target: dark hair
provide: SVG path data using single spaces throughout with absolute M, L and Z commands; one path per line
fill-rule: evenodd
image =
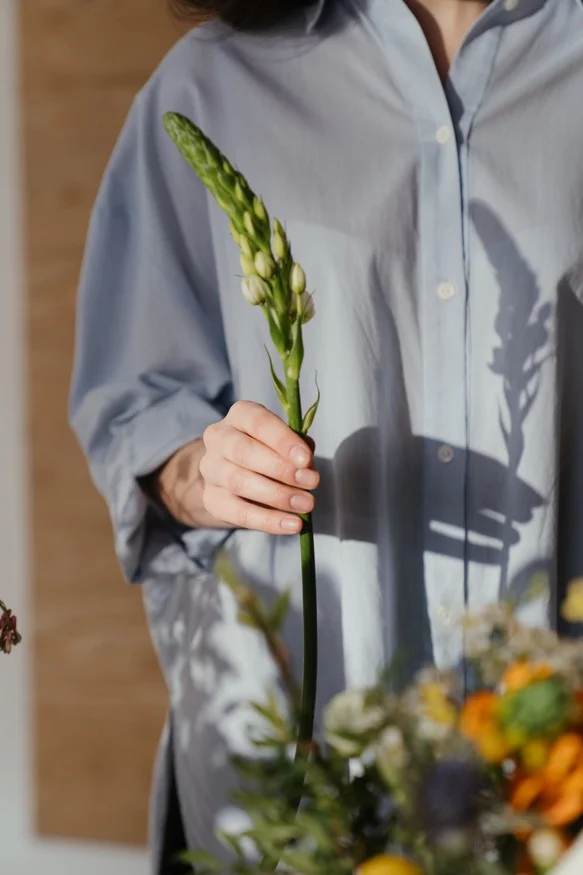
M 298 10 L 314 4 L 315 0 L 170 0 L 172 7 L 181 17 L 193 20 L 196 24 L 215 19 L 219 19 L 238 30 L 256 31 L 268 28 L 282 21 Z

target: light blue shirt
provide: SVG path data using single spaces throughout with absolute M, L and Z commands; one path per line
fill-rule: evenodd
M 412 667 L 428 659 L 454 665 L 462 648 L 454 617 L 512 588 L 520 590 L 535 571 L 547 575 L 553 594 L 528 608 L 533 622 L 555 618 L 557 597 L 568 578 L 583 574 L 583 8 L 580 0 L 494 0 L 467 36 L 443 88 L 420 27 L 402 0 L 329 0 L 265 36 L 233 34 L 223 25 L 209 25 L 181 40 L 137 98 L 105 176 L 93 214 L 79 300 L 77 353 L 71 405 L 72 419 L 113 520 L 117 553 L 129 579 L 142 580 L 152 629 L 171 694 L 179 791 L 190 845 L 212 846 L 212 826 L 233 815 L 224 802 L 232 779 L 226 751 L 241 747 L 246 715 L 239 702 L 261 694 L 274 673 L 258 639 L 237 623 L 233 601 L 209 572 L 209 561 L 226 532 L 185 532 L 158 519 L 135 481 L 224 415 L 235 398 L 255 399 L 279 411 L 265 359 L 266 323 L 240 294 L 238 256 L 226 220 L 167 137 L 160 118 L 173 109 L 193 119 L 239 167 L 286 227 L 315 295 L 317 314 L 306 330 L 305 399 L 313 397 L 316 371 L 323 398 L 314 429 L 322 480 L 316 515 L 320 610 L 320 702 L 343 686 L 370 683 L 395 651 L 405 648 Z M 292 583 L 296 597 L 287 635 L 297 662 L 301 649 L 301 605 L 297 541 L 237 530 L 225 545 L 263 595 Z M 163 813 L 154 809 L 154 845 Z

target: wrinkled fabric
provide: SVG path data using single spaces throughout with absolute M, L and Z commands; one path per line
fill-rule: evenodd
M 264 598 L 291 584 L 294 597 L 286 634 L 297 666 L 301 663 L 301 598 L 297 541 L 244 531 L 187 531 L 157 516 L 138 481 L 224 414 L 236 398 L 254 399 L 281 413 L 262 348 L 269 343 L 266 322 L 240 295 L 238 253 L 223 215 L 162 130 L 162 114 L 173 109 L 190 117 L 219 145 L 283 222 L 315 295 L 317 316 L 305 329 L 304 402 L 312 403 L 316 373 L 323 400 L 313 429 L 322 480 L 315 517 L 321 651 L 319 704 L 346 685 L 367 685 L 396 652 L 407 654 L 409 670 L 431 658 L 441 665 L 459 664 L 462 641 L 454 619 L 463 610 L 524 589 L 534 573 L 549 581 L 550 593 L 524 610 L 532 622 L 555 622 L 559 597 L 570 577 L 583 574 L 582 504 L 583 496 L 583 8 L 579 0 L 495 0 L 473 27 L 442 86 L 421 28 L 402 0 L 329 0 L 264 36 L 235 34 L 215 23 L 190 34 L 175 47 L 136 99 L 101 185 L 91 224 L 79 299 L 77 349 L 70 415 L 110 511 L 118 556 L 129 580 L 143 582 L 147 613 L 170 693 L 178 787 L 189 844 L 216 850 L 212 828 L 243 822 L 227 799 L 233 780 L 227 753 L 245 748 L 246 700 L 260 697 L 275 673 L 256 634 L 238 625 L 232 597 L 212 575 L 211 558 L 222 546 Z M 158 847 L 163 805 L 154 809 L 153 846 Z

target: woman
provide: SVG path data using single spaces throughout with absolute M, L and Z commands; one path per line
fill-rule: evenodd
M 410 656 L 409 670 L 431 658 L 443 665 L 459 663 L 462 641 L 451 621 L 469 601 L 473 606 L 521 588 L 535 570 L 547 574 L 551 596 L 529 607 L 532 621 L 547 621 L 566 579 L 583 572 L 583 554 L 578 531 L 582 490 L 583 141 L 583 9 L 579 0 L 324 0 L 209 0 L 184 4 L 206 23 L 181 40 L 137 97 L 102 183 L 91 225 L 80 294 L 72 419 L 113 519 L 118 556 L 129 579 L 142 581 L 150 622 L 170 692 L 171 742 L 162 747 L 153 824 L 153 864 L 160 872 L 168 781 L 173 760 L 185 834 L 174 843 L 217 850 L 213 827 L 238 823 L 228 800 L 233 781 L 227 754 L 245 746 L 246 700 L 260 697 L 275 674 L 257 636 L 237 624 L 234 603 L 211 574 L 211 557 L 223 546 L 263 596 L 293 582 L 294 598 L 287 634 L 297 661 L 301 652 L 297 513 L 315 508 L 320 620 L 320 702 L 345 685 L 367 685 L 398 648 Z M 225 219 L 163 131 L 161 117 L 170 109 L 188 115 L 223 150 L 282 220 L 315 294 L 317 315 L 306 329 L 305 397 L 313 395 L 316 370 L 323 398 L 314 429 L 318 457 L 283 424 L 264 355 L 266 325 L 240 295 L 238 258 Z

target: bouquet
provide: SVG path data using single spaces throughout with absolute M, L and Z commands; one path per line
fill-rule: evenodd
M 235 835 L 219 835 L 232 854 L 228 864 L 201 852 L 186 855 L 200 875 L 221 872 L 248 875 L 276 870 L 294 875 L 540 875 L 574 875 L 583 871 L 583 849 L 571 849 L 583 827 L 583 643 L 561 639 L 552 631 L 527 627 L 519 620 L 518 604 L 499 603 L 459 618 L 464 630 L 465 652 L 460 673 L 425 668 L 408 686 L 400 687 L 395 663 L 372 689 L 346 691 L 331 701 L 325 710 L 323 740 L 313 738 L 317 667 L 317 596 L 312 525 L 308 515 L 300 539 L 304 608 L 304 657 L 302 685 L 298 684 L 280 632 L 289 600 L 286 592 L 268 607 L 222 562 L 219 572 L 239 600 L 241 621 L 258 629 L 279 669 L 282 684 L 253 706 L 265 729 L 252 737 L 254 756 L 234 758 L 242 786 L 235 800 L 248 817 L 248 828 Z M 283 366 L 283 381 L 268 358 L 274 385 L 291 427 L 305 437 L 317 412 L 319 396 L 304 416 L 298 387 L 303 357 L 303 327 L 314 315 L 313 297 L 307 292 L 305 273 L 292 257 L 290 242 L 280 221 L 271 220 L 263 202 L 223 154 L 191 121 L 176 113 L 165 114 L 166 131 L 230 220 L 231 235 L 240 249 L 243 297 L 265 313 L 271 338 Z M 563 612 L 568 621 L 583 621 L 583 580 L 572 584 Z M 540 595 L 540 587 L 532 586 L 531 595 Z
M 556 875 L 575 875 L 583 870 L 583 848 L 569 852 L 583 826 L 583 642 L 561 640 L 555 632 L 521 624 L 517 604 L 495 603 L 458 619 L 464 629 L 466 690 L 459 674 L 428 667 L 399 692 L 397 664 L 373 688 L 342 692 L 325 707 L 323 740 L 295 743 L 300 695 L 285 646 L 279 635 L 281 610 L 265 607 L 224 563 L 219 571 L 238 599 L 242 620 L 262 634 L 279 668 L 285 700 L 275 690 L 253 706 L 264 728 L 252 737 L 255 755 L 233 759 L 243 787 L 234 799 L 248 817 L 248 828 L 239 834 L 220 836 L 234 854 L 228 865 L 199 852 L 187 855 L 199 875 L 221 872 L 248 875 L 276 870 L 301 875 L 536 875 L 552 872 L 564 860 Z M 562 612 L 571 621 L 583 620 L 583 583 L 574 582 Z

